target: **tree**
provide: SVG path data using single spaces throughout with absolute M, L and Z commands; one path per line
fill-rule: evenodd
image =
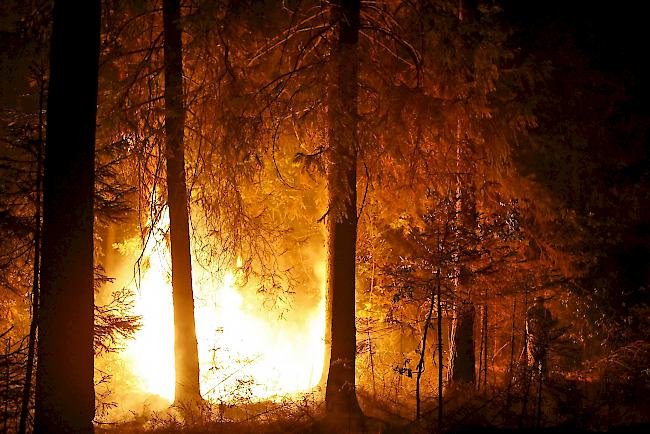
M 355 386 L 356 336 L 355 289 L 356 244 L 357 234 L 356 174 L 358 141 L 357 136 L 357 78 L 358 62 L 356 53 L 359 29 L 360 2 L 356 0 L 345 0 L 332 3 L 331 22 L 337 28 L 337 58 L 330 76 L 328 102 L 329 141 L 327 175 L 329 211 L 328 220 L 328 265 L 327 298 L 331 320 L 331 352 L 326 390 L 326 408 L 331 415 L 344 414 L 354 417 L 360 415 Z
M 50 74 L 43 187 L 43 226 L 40 307 L 38 330 L 38 355 L 35 424 L 35 433 L 70 432 L 80 433 L 93 431 L 94 404 L 93 369 L 93 240 L 94 160 L 100 24 L 100 1 L 68 2 L 59 0 L 54 3 L 51 43 Z
M 32 276 L 31 315 L 25 377 L 18 432 L 22 434 L 26 433 L 28 415 L 32 394 L 32 389 L 36 342 L 37 329 L 39 314 L 40 265 L 41 255 L 40 251 L 41 245 L 41 195 L 42 187 L 43 143 L 45 79 L 42 73 L 38 78 L 39 93 L 38 136 L 36 158 L 35 198 L 34 203 L 35 208 L 33 238 L 34 247 Z
M 46 61 L 48 55 L 44 47 L 29 58 L 31 72 L 23 78 L 31 84 L 29 90 L 21 90 L 24 99 L 30 103 L 5 110 L 0 120 L 4 134 L 1 142 L 0 177 L 3 192 L 0 196 L 0 224 L 3 234 L 0 250 L 0 282 L 2 302 L 8 309 L 3 314 L 13 327 L 11 333 L 13 342 L 25 342 L 27 351 L 14 353 L 19 367 L 17 381 L 22 382 L 22 399 L 15 399 L 20 408 L 17 427 L 19 434 L 31 430 L 34 401 L 34 380 L 38 315 L 40 263 L 43 155 L 45 136 L 45 106 L 48 79 Z M 96 185 L 94 206 L 95 236 L 104 220 L 114 221 L 125 212 L 124 187 L 115 182 L 113 165 L 106 161 L 105 151 L 98 147 L 96 151 Z M 116 337 L 130 337 L 137 326 L 137 318 L 128 315 L 127 304 L 114 302 L 109 306 L 95 305 L 95 353 L 114 350 L 116 345 Z M 41 21 L 50 16 L 51 10 L 36 12 L 21 24 L 21 39 L 13 45 L 17 52 L 28 41 L 39 40 L 45 47 L 50 36 L 49 29 L 45 35 Z M 95 275 L 95 289 L 106 279 Z M 95 242 L 95 253 L 102 249 Z M 23 278 L 28 271 L 31 278 Z
M 637 33 L 643 28 L 630 23 L 640 19 L 631 6 L 614 10 L 600 6 L 586 11 L 579 7 L 565 8 L 558 4 L 550 8 L 538 6 L 523 9 L 512 3 L 510 11 L 520 28 L 517 34 L 525 51 L 532 53 L 538 65 L 552 64 L 535 99 L 539 126 L 516 150 L 517 170 L 528 177 L 552 199 L 554 207 L 538 213 L 535 225 L 545 246 L 557 246 L 555 252 L 547 252 L 572 281 L 571 291 L 579 301 L 577 306 L 584 325 L 582 335 L 593 334 L 616 346 L 645 337 L 643 321 L 637 314 L 647 296 L 644 292 L 650 281 L 647 271 L 649 214 L 647 206 L 650 175 L 647 141 L 649 112 L 644 102 L 650 94 L 647 83 L 647 67 L 623 52 L 633 53 L 645 36 Z M 585 342 L 586 355 L 590 357 L 609 347 L 598 339 Z M 605 35 L 596 29 L 614 28 L 618 31 Z M 549 41 L 549 34 L 558 39 Z
M 451 329 L 451 335 L 453 339 L 449 354 L 450 380 L 454 382 L 463 382 L 474 385 L 476 381 L 475 368 L 475 350 L 474 329 L 475 315 L 476 311 L 472 297 L 470 278 L 471 273 L 466 264 L 459 263 L 456 270 L 455 289 L 457 299 Z M 466 149 L 467 145 L 466 141 L 461 140 L 460 122 L 458 122 L 456 162 L 457 172 L 456 177 L 457 187 L 456 187 L 458 218 L 457 226 L 467 231 L 475 231 L 477 224 L 476 199 L 473 184 L 470 156 Z
M 194 315 L 188 209 L 188 201 L 185 177 L 185 165 L 183 140 L 184 128 L 183 85 L 182 80 L 183 66 L 179 0 L 163 0 L 165 99 L 165 123 L 168 203 L 170 223 L 170 240 L 172 264 L 172 280 L 174 312 L 176 382 L 175 397 L 176 403 L 195 401 L 200 399 L 198 354 Z
M 443 297 L 446 312 L 453 301 L 458 263 L 466 264 L 469 273 L 469 263 L 478 259 L 484 253 L 478 248 L 482 237 L 490 236 L 490 231 L 480 235 L 457 223 L 463 216 L 458 207 L 459 198 L 451 190 L 446 194 L 441 194 L 430 188 L 420 203 L 423 207 L 419 215 L 404 215 L 385 233 L 392 241 L 398 262 L 386 264 L 383 272 L 396 290 L 393 299 L 395 303 L 413 304 L 417 307 L 429 304 L 424 319 L 418 310 L 414 319 L 416 323 L 423 322 L 421 339 L 417 349 L 418 361 L 415 373 L 416 377 L 416 418 L 421 419 L 421 383 L 425 368 L 427 340 L 428 331 L 433 325 L 433 313 L 436 312 L 436 347 L 433 351 L 432 358 L 437 367 L 437 427 L 441 429 L 443 421 L 443 384 L 444 378 L 442 321 L 443 323 Z

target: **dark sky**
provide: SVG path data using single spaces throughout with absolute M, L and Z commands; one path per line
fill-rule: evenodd
M 648 40 L 650 41 L 650 30 L 645 12 L 644 2 L 627 0 L 612 2 L 573 0 L 502 0 L 505 13 L 509 20 L 519 26 L 522 31 L 543 36 L 538 42 L 541 48 L 553 48 L 553 44 L 560 38 L 567 34 L 573 35 L 577 41 L 578 45 L 593 62 L 595 67 L 616 71 L 630 71 L 636 73 L 647 71 Z

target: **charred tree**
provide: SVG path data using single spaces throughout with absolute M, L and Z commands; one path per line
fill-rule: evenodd
M 175 0 L 163 0 L 165 101 L 165 126 L 168 203 L 169 208 L 174 316 L 176 381 L 175 392 L 175 403 L 198 401 L 200 398 L 198 352 L 195 327 L 189 230 L 188 203 L 185 174 L 184 143 L 184 130 L 185 118 L 182 77 L 183 71 L 182 48 L 180 21 L 180 0 Z
M 93 314 L 94 308 L 93 273 L 94 163 L 99 51 L 100 41 L 100 2 L 91 0 L 75 2 L 58 0 L 54 4 L 51 42 L 50 77 L 47 110 L 46 155 L 44 161 L 42 246 L 40 308 L 38 325 L 37 378 L 35 406 L 35 433 L 76 433 L 93 432 L 93 420 L 95 411 L 94 392 Z
M 357 226 L 358 221 L 356 205 L 357 123 L 358 65 L 357 51 L 360 5 L 359 0 L 337 0 L 331 5 L 331 21 L 337 32 L 336 61 L 330 77 L 328 101 L 329 131 L 329 161 L 327 173 L 329 213 L 328 220 L 328 269 L 327 300 L 331 324 L 331 352 L 326 389 L 326 408 L 330 415 L 343 414 L 355 418 L 361 414 L 357 399 L 355 387 L 356 333 L 355 318 L 355 273 Z

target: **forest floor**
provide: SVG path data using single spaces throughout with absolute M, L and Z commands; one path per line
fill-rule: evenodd
M 549 434 L 587 434 L 607 432 L 617 434 L 650 433 L 650 404 L 647 381 L 641 381 L 635 386 L 628 381 L 618 384 L 619 388 L 602 388 L 600 382 L 580 382 L 576 384 L 552 377 L 544 391 L 536 396 L 523 394 L 518 389 L 495 386 L 478 391 L 473 386 L 449 388 L 445 394 L 442 423 L 439 427 L 437 399 L 430 393 L 422 401 L 420 418 L 415 418 L 415 401 L 412 397 L 390 398 L 359 390 L 357 394 L 364 418 L 354 424 L 349 420 L 325 418 L 324 402 L 314 394 L 296 400 L 288 399 L 281 402 L 248 402 L 214 404 L 205 402 L 189 411 L 172 406 L 158 412 L 147 411 L 139 415 L 132 412 L 130 418 L 118 423 L 96 425 L 96 434 L 182 433 L 201 434 L 205 433 L 226 434 L 278 434 L 283 433 L 306 434 L 354 433 L 375 434 L 522 434 L 526 433 Z
M 588 429 L 565 420 L 559 423 L 550 414 L 546 415 L 541 428 L 536 428 L 533 414 L 523 422 L 503 419 L 494 421 L 487 417 L 491 415 L 490 405 L 498 404 L 498 399 L 491 399 L 480 402 L 481 408 L 477 409 L 476 402 L 466 397 L 459 403 L 450 402 L 441 431 L 437 425 L 437 410 L 431 402 L 427 402 L 419 422 L 400 413 L 389 403 L 360 398 L 364 414 L 363 420 L 355 427 L 343 420 L 333 421 L 324 419 L 323 404 L 287 402 L 283 403 L 257 403 L 251 406 L 210 407 L 209 412 L 183 419 L 180 412 L 169 411 L 157 413 L 153 412 L 145 416 L 136 417 L 131 421 L 113 424 L 99 424 L 94 431 L 98 434 L 113 434 L 117 433 L 134 434 L 146 433 L 165 434 L 282 434 L 286 433 L 301 434 L 360 433 L 369 434 L 422 434 L 427 433 L 462 434 L 522 434 L 526 433 L 549 434 L 588 434 L 604 432 L 622 434 L 650 433 L 650 413 L 627 420 L 620 420 L 607 427 L 591 425 Z M 590 415 L 586 413 L 585 418 L 590 420 Z
M 116 433 L 135 434 L 145 433 L 164 434 L 277 434 L 285 433 L 302 434 L 360 433 L 367 434 L 413 434 L 436 433 L 436 429 L 426 424 L 392 425 L 386 422 L 373 419 L 366 419 L 362 428 L 352 429 L 343 425 L 335 427 L 322 421 L 314 421 L 310 423 L 294 423 L 290 421 L 278 421 L 274 423 L 246 422 L 217 422 L 195 426 L 162 427 L 151 429 L 126 424 L 113 426 L 109 428 L 97 427 L 95 433 L 99 434 L 112 434 Z M 448 429 L 443 432 L 447 434 L 523 434 L 527 433 L 540 434 L 591 434 L 603 432 L 615 434 L 646 434 L 650 432 L 650 424 L 637 424 L 624 426 L 613 427 L 605 431 L 590 431 L 567 426 L 537 428 L 505 428 L 478 426 L 468 426 L 457 429 Z

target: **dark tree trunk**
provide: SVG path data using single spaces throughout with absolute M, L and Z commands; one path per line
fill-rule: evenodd
M 460 381 L 470 384 L 476 384 L 475 365 L 475 350 L 474 325 L 476 309 L 472 300 L 470 273 L 465 267 L 460 266 L 457 288 L 460 300 L 456 308 L 457 312 L 454 326 L 454 350 L 450 353 L 453 358 L 451 379 L 454 383 Z M 465 230 L 472 230 L 477 224 L 475 195 L 473 189 L 467 185 L 462 185 L 459 178 L 459 201 L 457 208 L 461 227 Z M 469 180 L 462 180 L 467 184 Z
M 451 378 L 452 382 L 464 382 L 470 384 L 475 384 L 475 360 L 474 337 L 474 325 L 475 311 L 474 304 L 470 302 L 462 302 L 458 308 L 458 312 L 456 320 L 456 329 L 454 335 L 454 348 L 455 348 L 453 365 L 453 370 Z
M 474 324 L 475 308 L 472 300 L 471 275 L 466 266 L 458 264 L 458 276 L 456 280 L 456 290 L 459 301 L 456 307 L 456 317 L 453 324 L 454 332 L 453 348 L 450 352 L 450 359 L 451 373 L 450 378 L 452 382 L 464 382 L 470 384 L 476 384 L 475 369 Z M 456 134 L 456 168 L 457 198 L 456 209 L 459 228 L 467 232 L 474 230 L 477 226 L 476 196 L 472 184 L 471 174 L 473 169 L 470 161 L 470 150 L 468 144 L 464 138 L 462 124 L 458 119 Z M 462 0 L 459 4 L 459 20 L 463 20 L 463 3 Z
M 513 304 L 511 326 L 510 352 L 510 356 L 508 372 L 507 393 L 506 408 L 509 409 L 512 401 L 512 383 L 514 375 L 515 344 L 516 322 L 516 316 L 517 298 L 516 293 L 513 298 Z
M 489 313 L 489 309 L 487 303 L 487 298 L 488 292 L 486 288 L 485 292 L 486 302 L 484 306 L 483 313 L 483 328 L 481 340 L 483 343 L 483 360 L 482 364 L 483 368 L 483 390 L 485 390 L 487 385 L 488 362 L 489 348 L 489 330 L 488 325 Z
M 44 164 L 42 253 L 40 307 L 38 330 L 38 352 L 35 422 L 35 433 L 92 433 L 95 408 L 93 378 L 94 371 L 93 334 L 94 293 L 93 288 L 93 220 L 95 135 L 100 24 L 100 2 L 88 0 L 75 2 L 58 0 L 54 2 L 47 119 L 46 152 Z
M 360 0 L 340 0 L 333 2 L 331 9 L 332 21 L 338 33 L 338 45 L 336 49 L 336 63 L 330 77 L 329 88 L 329 160 L 327 176 L 329 209 L 328 224 L 328 271 L 327 298 L 331 321 L 331 352 L 326 390 L 326 406 L 329 414 L 345 414 L 355 416 L 360 414 L 355 388 L 356 329 L 355 322 L 355 272 L 357 221 L 356 198 L 357 128 L 357 49 Z
M 438 401 L 437 424 L 438 432 L 442 434 L 443 418 L 443 361 L 443 352 L 442 329 L 442 316 L 441 293 L 441 282 L 440 269 L 438 269 L 437 274 L 437 337 L 438 341 L 437 345 L 438 365 Z
M 41 212 L 42 204 L 41 195 L 42 189 L 43 134 L 44 122 L 43 118 L 45 87 L 44 77 L 41 74 L 39 84 L 40 88 L 39 93 L 38 138 L 36 158 L 35 200 L 34 233 L 33 237 L 34 249 L 34 260 L 32 274 L 32 311 L 28 341 L 28 349 L 22 398 L 18 432 L 20 434 L 25 434 L 27 430 L 27 421 L 29 414 L 29 409 L 32 393 L 33 373 L 36 343 L 36 337 L 39 314 L 39 302 L 41 246 Z
M 419 361 L 417 365 L 416 380 L 416 420 L 419 420 L 421 416 L 421 395 L 420 397 L 421 380 L 425 367 L 425 363 L 426 347 L 428 332 L 431 322 L 434 306 L 434 299 L 433 288 L 430 288 L 431 300 L 426 320 L 425 319 L 423 334 L 421 344 Z M 437 270 L 438 281 L 439 279 L 439 274 L 440 270 Z
M 200 399 L 198 353 L 195 327 L 188 212 L 188 199 L 186 187 L 183 137 L 185 116 L 183 101 L 182 74 L 183 70 L 180 22 L 180 0 L 163 0 L 164 37 L 165 113 L 167 175 L 168 200 L 170 224 L 170 238 L 172 265 L 172 278 L 175 336 L 175 359 L 176 375 L 175 398 L 176 403 L 196 401 Z
M 519 420 L 519 428 L 524 428 L 528 414 L 528 404 L 531 379 L 531 371 L 528 366 L 528 355 L 529 351 L 528 344 L 528 334 L 527 323 L 524 319 L 523 330 L 523 354 L 522 367 L 524 383 L 524 387 L 522 401 L 522 407 Z M 528 312 L 528 288 L 527 285 L 524 289 L 524 312 Z

